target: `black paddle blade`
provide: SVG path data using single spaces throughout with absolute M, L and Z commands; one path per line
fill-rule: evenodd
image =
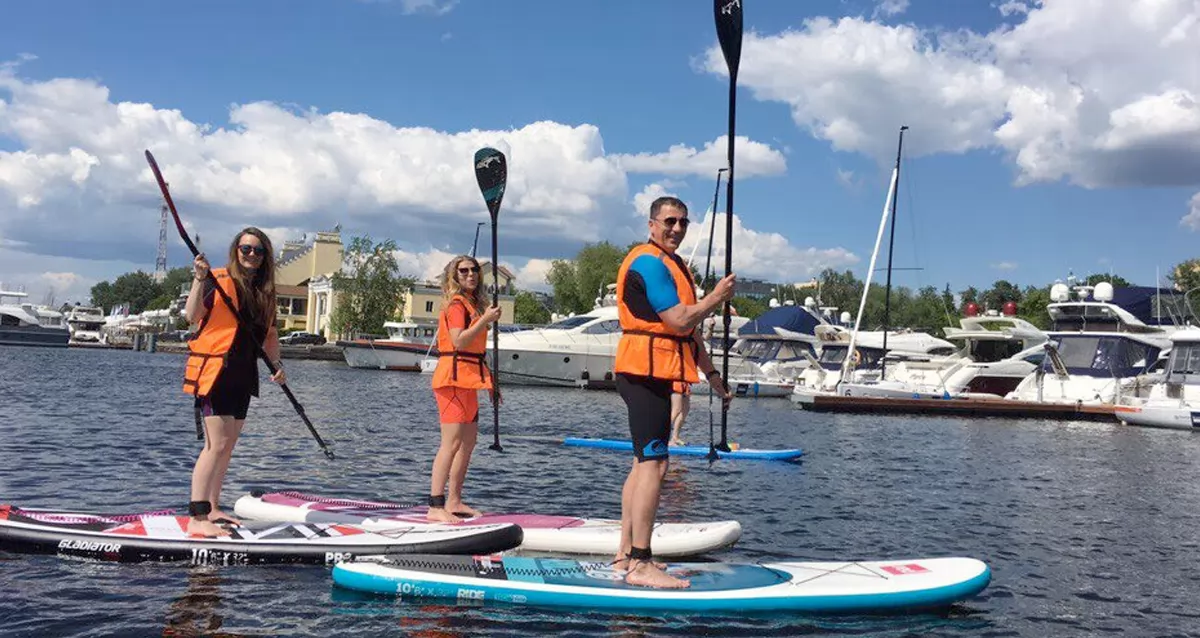
M 192 241 L 182 223 L 176 207 L 170 194 L 169 187 L 153 155 L 149 150 L 145 150 L 145 156 L 150 167 L 164 199 L 171 213 L 179 234 L 187 246 L 194 256 L 199 254 L 198 249 Z
M 479 187 L 488 207 L 493 223 L 495 223 L 506 188 L 507 170 L 505 155 L 497 149 L 486 147 L 476 151 L 474 158 L 475 173 Z
M 731 76 L 736 78 L 740 61 L 743 32 L 742 0 L 714 0 L 714 8 L 716 28 L 720 45 Z

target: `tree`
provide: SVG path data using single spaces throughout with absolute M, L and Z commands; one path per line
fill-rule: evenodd
M 1107 282 L 1116 287 L 1128 287 L 1133 285 L 1127 280 L 1119 275 L 1100 273 L 1088 275 L 1085 281 L 1086 285 L 1093 286 L 1101 282 Z
M 167 309 L 177 297 L 174 295 L 163 294 L 153 299 L 146 305 L 145 310 L 154 310 Z
M 1173 268 L 1171 274 L 1167 277 L 1178 291 L 1185 292 L 1200 287 L 1200 259 L 1191 259 L 1180 263 Z
M 965 310 L 966 306 L 971 303 L 978 303 L 980 294 L 978 290 L 974 286 L 970 286 L 960 292 L 960 297 L 962 306 Z
M 613 244 L 605 241 L 595 244 L 586 244 L 576 256 L 575 263 L 576 284 L 578 288 L 578 298 L 586 303 L 586 307 L 581 309 L 584 312 L 591 310 L 597 297 L 603 297 L 605 285 L 615 283 L 619 268 L 626 254 Z
M 190 267 L 182 267 L 169 270 L 160 286 L 162 295 L 169 295 L 173 300 L 181 294 L 181 290 L 185 290 L 185 286 L 190 288 L 193 278 L 193 269 Z
M 1021 291 L 1017 286 L 1006 280 L 997 280 L 989 290 L 983 293 L 981 298 L 986 308 L 990 310 L 1000 311 L 1005 303 L 1009 301 L 1017 303 L 1021 302 Z
M 615 283 L 617 273 L 626 253 L 616 246 L 606 241 L 593 244 L 587 244 L 579 252 L 574 260 L 554 260 L 546 276 L 546 281 L 553 289 L 555 311 L 561 313 L 580 313 L 589 311 L 593 308 L 595 299 L 604 295 L 606 285 Z
M 403 293 L 411 288 L 414 279 L 399 275 L 399 266 L 395 256 L 396 246 L 392 239 L 375 243 L 367 236 L 353 238 L 345 255 L 346 268 L 333 275 L 332 285 L 339 297 L 330 319 L 331 328 L 340 334 L 363 333 L 380 334 L 384 332 L 383 323 L 403 316 Z
M 738 316 L 744 317 L 750 319 L 756 318 L 768 310 L 767 306 L 760 300 L 748 297 L 736 296 L 731 300 L 731 304 L 736 311 Z M 717 311 L 714 316 L 721 317 L 722 310 L 723 306 L 719 306 Z
M 102 281 L 92 286 L 90 292 L 91 304 L 98 307 L 107 312 L 119 302 L 115 300 L 112 291 L 112 284 L 107 281 Z
M 139 270 L 135 272 L 121 275 L 111 284 L 109 306 L 126 302 L 130 304 L 130 314 L 137 314 L 145 310 L 150 301 L 161 295 L 160 287 L 149 274 Z M 93 297 L 96 293 L 96 287 L 93 287 Z
M 1018 316 L 1044 330 L 1050 328 L 1050 319 L 1046 308 L 1050 301 L 1050 286 L 1042 287 L 1027 286 L 1023 292 L 1023 300 L 1018 305 Z
M 546 282 L 552 287 L 554 311 L 565 314 L 576 312 L 586 312 L 591 306 L 585 306 L 578 296 L 578 287 L 576 281 L 574 263 L 568 260 L 557 259 L 552 261 L 551 266 L 546 276 Z
M 514 322 L 518 324 L 543 324 L 549 322 L 550 318 L 550 313 L 538 300 L 532 293 L 525 291 L 521 291 L 517 293 L 514 302 Z
M 863 283 L 857 279 L 850 270 L 839 273 L 832 269 L 826 269 L 819 276 L 821 305 L 834 307 L 838 309 L 838 315 L 842 311 L 850 312 L 852 318 L 857 312 L 863 287 Z

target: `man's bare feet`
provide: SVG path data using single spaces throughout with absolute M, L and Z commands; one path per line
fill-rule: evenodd
M 432 522 L 451 523 L 456 523 L 462 520 L 444 508 L 429 508 L 427 514 L 427 520 Z
M 670 445 L 671 446 L 681 447 L 686 446 L 686 442 L 679 438 L 675 438 L 671 440 Z
M 652 563 L 647 561 L 637 560 L 632 563 L 631 569 L 625 574 L 625 582 L 630 585 L 664 589 L 681 589 L 690 587 L 690 581 L 673 577 L 660 569 Z
M 188 536 L 192 536 L 212 538 L 230 536 L 230 532 L 209 520 L 202 520 L 190 517 L 186 531 Z
M 227 524 L 235 526 L 241 526 L 242 522 L 238 519 L 230 515 L 224 513 L 218 510 L 214 510 L 208 515 L 208 520 L 216 524 Z

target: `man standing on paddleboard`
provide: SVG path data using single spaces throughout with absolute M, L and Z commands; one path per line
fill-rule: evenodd
M 622 540 L 614 566 L 625 571 L 627 584 L 663 588 L 685 588 L 691 583 L 668 575 L 653 561 L 650 542 L 662 485 L 668 462 L 668 443 L 672 429 L 671 396 L 674 382 L 697 383 L 699 369 L 703 369 L 713 391 L 727 402 L 733 397 L 709 357 L 695 327 L 733 296 L 736 275 L 730 274 L 718 282 L 711 293 L 698 302 L 690 270 L 676 253 L 686 234 L 689 223 L 687 206 L 676 197 L 660 197 L 650 205 L 649 241 L 632 248 L 621 265 L 617 277 L 617 303 L 622 334 L 615 359 L 616 387 L 627 406 L 635 461 L 622 490 Z

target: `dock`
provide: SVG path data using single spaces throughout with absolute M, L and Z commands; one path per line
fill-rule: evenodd
M 930 399 L 859 397 L 832 395 L 814 395 L 805 400 L 797 401 L 803 409 L 816 412 L 885 414 L 909 414 L 955 416 L 1024 418 L 1116 422 L 1115 407 L 1110 404 L 1055 403 L 973 398 Z

